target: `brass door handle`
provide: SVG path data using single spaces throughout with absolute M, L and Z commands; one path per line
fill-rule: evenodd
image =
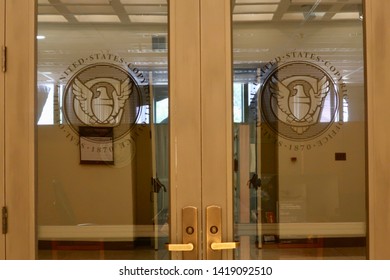
M 212 250 L 222 250 L 235 249 L 239 247 L 240 243 L 238 242 L 225 242 L 217 243 L 219 242 L 214 242 L 210 244 Z
M 198 257 L 198 229 L 197 225 L 198 221 L 197 214 L 197 208 L 192 206 L 187 206 L 182 209 L 182 225 L 181 229 L 182 235 L 182 240 L 177 242 L 183 242 L 180 244 L 166 244 L 167 250 L 173 252 L 183 252 L 181 257 L 185 260 L 196 260 Z
M 185 244 L 166 244 L 166 247 L 168 251 L 192 251 L 194 249 L 194 245 L 192 243 L 189 243 Z
M 235 249 L 239 246 L 239 242 L 222 242 L 223 238 L 222 233 L 222 210 L 220 206 L 214 205 L 206 207 L 206 259 L 211 260 L 217 260 L 222 259 L 222 250 L 226 250 Z

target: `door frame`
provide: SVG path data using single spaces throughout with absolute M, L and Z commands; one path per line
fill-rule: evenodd
M 204 241 L 207 233 L 205 208 L 209 206 L 216 205 L 222 207 L 222 242 L 233 242 L 234 231 L 233 208 L 233 122 L 232 90 L 233 86 L 232 47 L 232 33 L 231 29 L 232 17 L 230 0 L 200 0 L 201 12 L 201 84 L 202 140 L 202 190 Z M 222 259 L 232 259 L 234 250 L 222 250 Z M 204 243 L 204 253 L 209 249 L 210 244 Z
M 35 259 L 36 247 L 35 202 L 35 102 L 36 76 L 36 62 L 35 47 L 36 41 L 35 20 L 36 8 L 35 1 L 22 0 L 16 1 L 2 0 L 5 6 L 5 29 L 4 44 L 7 48 L 6 55 L 6 70 L 4 74 L 4 91 L 0 93 L 1 114 L 2 122 L 0 126 L 1 147 L 0 154 L 4 152 L 0 166 L 0 172 L 4 172 L 2 183 L 5 187 L 5 205 L 8 210 L 8 231 L 5 237 L 5 249 L 2 255 L 7 259 Z
M 229 0 L 193 0 L 189 1 L 171 0 L 169 4 L 169 65 L 170 119 L 170 180 L 171 198 L 170 243 L 183 243 L 181 223 L 182 223 L 181 209 L 187 206 L 196 207 L 198 212 L 198 238 L 206 239 L 206 206 L 217 205 L 222 208 L 222 242 L 233 241 L 233 174 L 232 157 L 233 149 L 231 120 L 232 114 L 231 98 L 232 94 L 231 11 L 231 5 Z M 206 242 L 200 242 L 204 248 L 198 248 L 198 258 L 206 260 L 206 251 L 208 246 Z M 232 258 L 232 251 L 223 251 L 223 259 Z M 181 252 L 172 252 L 172 259 L 182 259 Z
M 169 118 L 170 190 L 170 222 L 170 243 L 179 244 L 183 242 L 181 229 L 182 217 L 181 211 L 172 211 L 176 209 L 182 209 L 187 206 L 192 206 L 200 210 L 202 206 L 201 201 L 201 144 L 200 137 L 201 133 L 200 112 L 200 54 L 199 9 L 198 0 L 183 1 L 179 0 L 170 0 L 169 5 L 169 30 L 168 34 L 169 42 L 169 72 Z M 171 252 L 171 259 L 182 259 L 182 252 Z M 197 215 L 197 224 L 201 222 L 200 215 Z M 200 237 L 200 227 L 198 227 L 197 237 Z M 187 64 L 177 62 L 186 59 Z M 198 256 L 200 251 L 198 247 Z
M 3 50 L 5 43 L 5 0 L 0 0 L 0 18 L 4 20 L 0 20 L 0 52 L 1 50 L 0 58 L 1 56 L 0 63 L 0 108 L 1 108 L 0 113 L 0 160 L 0 178 L 1 176 L 0 185 L 0 210 L 5 204 L 5 199 L 4 176 L 4 109 L 3 111 L 4 105 L 5 77 L 3 70 L 4 63 Z M 0 260 L 4 260 L 6 258 L 5 251 L 5 235 L 1 233 L 0 242 Z
M 390 162 L 390 140 L 389 142 L 390 128 L 389 124 L 390 112 L 388 106 L 390 99 L 388 92 L 390 88 L 390 81 L 388 77 L 390 60 L 390 35 L 389 31 L 390 23 L 390 18 L 385 14 L 390 8 L 390 2 L 386 0 L 373 1 L 365 0 L 365 12 L 364 16 L 365 20 L 365 47 L 366 81 L 366 90 L 367 152 L 366 150 L 368 175 L 367 184 L 367 238 L 368 259 L 390 259 L 390 247 L 386 246 L 390 232 L 390 214 L 389 210 L 390 200 L 390 191 L 389 187 L 390 177 L 388 170 L 388 166 Z

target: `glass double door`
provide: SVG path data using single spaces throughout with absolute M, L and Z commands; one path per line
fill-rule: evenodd
M 27 111 L 34 111 L 32 99 L 36 100 L 35 138 L 13 132 L 12 137 L 28 140 L 23 145 L 36 147 L 31 164 L 22 167 L 30 174 L 36 174 L 36 217 L 28 219 L 37 225 L 37 258 L 42 259 L 282 259 L 365 258 L 366 199 L 365 114 L 362 15 L 362 1 L 283 1 L 239 0 L 143 1 L 131 0 L 67 1 L 37 0 L 37 88 L 35 97 L 25 99 Z M 17 165 L 17 159 L 10 154 L 7 163 Z M 21 176 L 10 177 L 6 180 L 24 180 Z M 35 9 L 28 5 L 30 14 Z M 9 119 L 17 117 L 10 112 Z

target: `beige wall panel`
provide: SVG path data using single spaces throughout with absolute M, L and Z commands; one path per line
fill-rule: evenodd
M 293 203 L 300 206 L 302 210 L 291 216 L 309 222 L 338 222 L 342 221 L 357 222 L 366 222 L 366 216 L 365 202 L 366 196 L 365 152 L 360 152 L 365 150 L 364 131 L 363 122 L 354 122 L 350 121 L 344 123 L 342 128 L 337 135 L 337 139 L 329 140 L 323 148 L 314 148 L 309 151 L 297 151 L 286 149 L 279 149 L 278 153 L 279 207 Z M 339 151 L 346 152 L 347 161 L 335 161 L 333 151 Z M 290 222 L 291 217 L 280 215 L 280 222 Z M 292 162 L 292 158 L 297 159 Z
M 232 152 L 233 146 L 232 137 L 232 87 L 231 40 L 230 1 L 224 0 L 201 0 L 201 54 L 201 83 L 202 105 L 202 194 L 204 210 L 208 205 L 218 205 L 222 207 L 223 242 L 233 241 L 233 211 L 232 196 L 233 192 L 232 183 Z M 228 251 L 224 250 L 224 258 L 228 258 Z
M 389 92 L 390 86 L 389 72 L 390 58 L 390 18 L 387 13 L 390 9 L 390 1 L 386 0 L 380 0 L 374 1 L 366 0 L 366 13 L 365 17 L 366 21 L 367 84 L 368 128 L 368 164 L 369 168 L 368 172 L 369 176 L 368 188 L 369 206 L 369 259 L 390 259 L 390 246 L 388 246 L 388 239 L 390 235 L 390 175 L 389 171 L 390 153 L 390 112 L 389 108 L 390 100 L 390 96 Z
M 6 259 L 35 259 L 35 192 L 34 187 L 35 183 L 34 164 L 34 108 L 35 86 L 35 17 L 35 1 L 26 0 L 7 1 L 6 10 L 6 15 L 19 15 L 6 17 L 7 31 L 6 35 L 7 55 L 7 70 L 5 78 L 5 121 L 5 144 L 6 150 L 5 157 L 6 199 L 9 216 L 9 229 L 6 239 Z
M 194 206 L 201 210 L 200 195 L 201 191 L 200 116 L 200 46 L 199 23 L 199 5 L 198 0 L 171 0 L 169 4 L 169 65 L 170 133 L 170 178 L 171 206 L 170 225 L 171 243 L 181 243 L 181 209 L 186 206 Z M 172 253 L 172 259 L 181 258 L 181 253 Z
M 4 198 L 4 145 L 4 92 L 4 73 L 0 70 L 0 208 L 5 204 Z M 0 0 L 0 47 L 4 46 L 4 28 L 5 20 L 4 22 L 5 16 L 5 0 Z M 0 260 L 5 259 L 5 235 L 1 234 L 0 237 Z
M 129 162 L 127 157 L 121 163 L 117 153 L 115 157 L 118 166 L 80 164 L 79 147 L 76 140 L 71 140 L 71 136 L 66 135 L 63 129 L 70 131 L 70 127 L 62 125 L 40 125 L 37 129 L 37 196 L 38 200 L 37 211 L 37 221 L 39 226 L 56 225 L 96 224 L 101 225 L 130 225 L 135 222 L 134 213 L 135 204 L 142 203 L 143 208 L 138 208 L 140 213 L 149 215 L 146 219 L 151 219 L 149 194 L 139 194 L 136 199 L 133 193 L 137 191 L 136 186 L 143 190 L 150 191 L 150 179 L 151 175 L 150 166 L 150 151 L 149 129 L 140 130 L 140 135 L 136 139 L 133 161 Z M 124 147 L 119 144 L 114 146 L 114 151 L 130 156 L 130 146 Z M 139 159 L 139 167 L 134 163 Z

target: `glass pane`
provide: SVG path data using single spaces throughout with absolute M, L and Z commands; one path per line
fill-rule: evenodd
M 62 1 L 38 1 L 38 53 L 37 140 L 39 259 L 166 259 L 170 256 L 162 245 L 168 241 L 168 228 L 167 224 L 169 203 L 168 158 L 168 102 L 167 1 L 154 1 L 144 5 L 131 1 L 120 0 Z
M 235 210 L 236 236 L 241 242 L 241 247 L 236 254 L 237 259 L 366 259 L 366 172 L 364 64 L 363 51 L 362 1 L 293 0 L 289 1 L 275 1 L 271 4 L 266 4 L 262 1 L 233 1 L 234 114 L 235 184 Z

